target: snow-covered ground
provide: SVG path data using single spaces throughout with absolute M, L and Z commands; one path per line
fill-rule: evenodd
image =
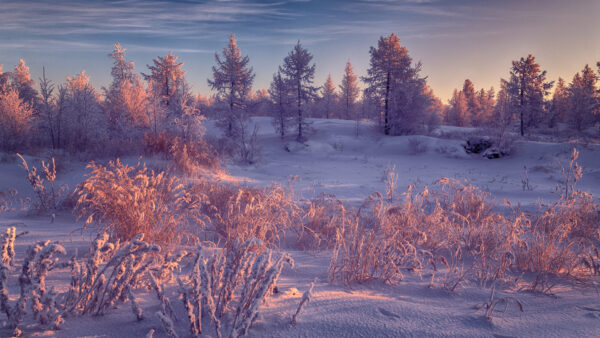
M 384 171 L 393 167 L 398 175 L 398 192 L 403 192 L 410 183 L 422 188 L 443 177 L 464 178 L 489 193 L 501 203 L 504 198 L 510 199 L 512 203 L 532 207 L 539 201 L 553 201 L 560 195 L 555 190 L 561 179 L 561 167 L 567 164 L 573 146 L 577 147 L 584 174 L 577 187 L 596 195 L 600 194 L 600 146 L 518 141 L 511 157 L 491 160 L 465 153 L 462 147 L 463 139 L 439 138 L 424 136 L 383 137 L 371 123 L 361 123 L 356 137 L 354 121 L 311 119 L 313 131 L 305 145 L 295 144 L 293 135 L 283 140 L 275 135 L 269 118 L 253 118 L 259 127 L 260 160 L 255 164 L 248 166 L 229 164 L 223 177 L 242 184 L 264 186 L 272 182 L 284 183 L 297 176 L 295 191 L 307 199 L 324 191 L 352 204 L 358 204 L 371 192 L 384 190 Z M 555 297 L 498 289 L 496 297 L 515 297 L 523 303 L 525 312 L 520 312 L 515 304 L 510 304 L 506 312 L 489 322 L 477 307 L 489 298 L 490 290 L 471 285 L 451 293 L 435 288 L 429 288 L 427 274 L 421 279 L 409 273 L 404 281 L 395 286 L 374 282 L 349 286 L 328 284 L 327 273 L 331 251 L 307 252 L 285 248 L 295 259 L 295 268 L 285 267 L 279 283 L 279 291 L 261 310 L 261 315 L 249 332 L 252 337 L 359 337 L 444 336 L 534 337 L 598 336 L 600 332 L 600 297 L 595 289 L 575 287 L 561 282 L 554 290 Z M 25 327 L 24 334 L 66 337 L 142 337 L 152 328 L 156 329 L 155 336 L 166 336 L 160 325 L 153 315 L 138 322 L 127 303 L 101 317 L 86 316 L 67 319 L 61 331 L 38 331 L 36 327 Z M 93 235 L 90 231 L 78 231 L 82 224 L 76 223 L 71 215 L 59 215 L 52 224 L 49 217 L 28 216 L 23 210 L 0 214 L 0 231 L 11 225 L 16 225 L 19 231 L 28 230 L 29 234 L 17 240 L 17 256 L 21 260 L 28 245 L 43 239 L 60 241 L 66 248 L 68 258 L 75 251 L 86 252 Z M 21 197 L 32 195 L 18 162 L 0 163 L 0 191 L 17 188 Z M 287 325 L 304 292 L 315 278 L 318 278 L 312 300 L 300 316 L 296 327 Z M 72 163 L 59 174 L 58 183 L 74 185 L 83 179 L 84 164 Z M 68 268 L 51 273 L 47 283 L 62 292 L 67 290 L 70 277 Z M 154 314 L 160 307 L 150 290 L 138 290 L 137 295 L 145 312 Z M 523 167 L 527 167 L 530 190 L 522 188 Z M 9 285 L 13 297 L 19 291 L 14 277 Z M 187 336 L 187 328 L 182 321 L 178 326 L 180 336 Z M 217 133 L 209 121 L 207 127 L 207 134 Z M 176 299 L 175 288 L 167 289 L 169 295 Z M 183 307 L 178 305 L 179 317 L 184 318 Z M 0 331 L 0 336 L 8 336 L 8 331 Z
M 283 140 L 274 134 L 270 119 L 260 117 L 253 119 L 259 127 L 261 153 L 259 163 L 249 166 L 228 165 L 227 171 L 238 180 L 249 184 L 266 185 L 273 181 L 284 183 L 291 177 L 298 177 L 297 186 L 305 198 L 323 192 L 334 194 L 342 200 L 360 202 L 371 192 L 384 190 L 384 173 L 386 169 L 395 167 L 399 192 L 405 191 L 410 184 L 420 187 L 431 184 L 443 177 L 465 179 L 487 192 L 500 201 L 505 198 L 524 204 L 536 203 L 539 199 L 552 201 L 557 198 L 556 187 L 562 180 L 561 169 L 568 164 L 573 146 L 579 150 L 578 162 L 583 168 L 583 178 L 578 184 L 578 188 L 598 195 L 600 191 L 600 146 L 594 145 L 585 146 L 566 143 L 516 142 L 513 154 L 509 157 L 491 160 L 476 154 L 466 154 L 462 146 L 464 139 L 450 139 L 416 135 L 410 136 L 386 137 L 379 132 L 372 123 L 360 123 L 358 138 L 355 133 L 355 121 L 317 119 L 311 120 L 313 132 L 305 146 L 297 144 L 293 134 Z M 522 190 L 523 167 L 527 167 L 527 172 L 532 190 Z M 453 131 L 474 132 L 472 128 L 444 127 L 446 134 Z M 209 124 L 207 133 L 214 132 Z

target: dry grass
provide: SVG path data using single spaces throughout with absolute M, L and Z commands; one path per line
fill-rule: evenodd
M 600 202 L 589 194 L 576 191 L 572 185 L 554 205 L 540 207 L 539 213 L 526 214 L 508 204 L 513 211 L 511 215 L 504 215 L 494 210 L 495 204 L 488 194 L 466 182 L 445 178 L 419 193 L 411 186 L 401 200 L 395 202 L 377 193 L 371 195 L 353 217 L 346 217 L 338 228 L 330 269 L 330 280 L 348 283 L 375 279 L 392 282 L 402 279 L 401 269 L 406 269 L 420 273 L 425 266 L 431 266 L 431 285 L 453 291 L 462 284 L 477 281 L 483 286 L 488 286 L 498 281 L 508 281 L 513 272 L 524 271 L 533 272 L 536 277 L 529 287 L 534 290 L 549 290 L 548 278 L 552 276 L 565 277 L 590 282 L 600 273 L 600 259 L 598 248 L 600 244 Z M 581 170 L 572 161 L 569 170 Z M 573 179 L 566 181 L 568 185 L 573 183 Z
M 347 212 L 342 202 L 332 195 L 323 194 L 318 197 L 310 200 L 305 208 L 303 218 L 303 224 L 297 236 L 297 242 L 300 247 L 305 250 L 318 250 L 332 248 L 335 244 L 335 240 L 337 229 L 344 226 L 347 219 Z
M 132 239 L 135 235 L 143 233 L 151 243 L 165 244 L 169 245 L 186 242 L 195 241 L 199 232 L 197 228 L 203 226 L 204 222 L 201 212 L 202 195 L 189 193 L 177 178 L 167 176 L 164 172 L 156 173 L 147 169 L 144 165 L 128 166 L 117 160 L 105 166 L 93 162 L 87 166 L 92 170 L 87 179 L 78 187 L 76 192 L 78 197 L 76 209 L 77 217 L 86 219 L 86 226 L 94 223 L 103 231 L 107 231 L 114 237 L 124 241 Z
M 220 167 L 219 156 L 216 150 L 208 143 L 202 139 L 188 140 L 184 140 L 165 131 L 163 131 L 155 135 L 147 132 L 144 136 L 144 145 L 148 154 L 161 154 L 166 159 L 171 160 L 171 169 L 178 173 L 190 176 L 199 168 L 203 168 L 217 171 Z

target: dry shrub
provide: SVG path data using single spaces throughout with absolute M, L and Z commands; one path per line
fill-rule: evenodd
M 500 312 L 500 314 L 504 314 L 508 309 L 510 303 L 513 303 L 517 305 L 520 312 L 524 312 L 524 307 L 522 302 L 518 299 L 514 297 L 509 296 L 505 297 L 495 297 L 495 284 L 491 290 L 489 299 L 485 302 L 476 306 L 476 309 L 480 309 L 483 310 L 485 318 L 491 322 L 494 317 L 496 312 Z M 497 310 L 496 308 L 504 304 L 504 308 L 501 310 Z
M 212 147 L 202 139 L 185 142 L 176 136 L 172 142 L 170 149 L 169 149 L 171 158 L 173 163 L 173 169 L 187 175 L 191 175 L 196 169 L 198 167 L 216 170 L 220 168 L 220 164 L 218 159 L 218 155 Z
M 30 168 L 26 160 L 19 154 L 16 155 L 22 160 L 22 166 L 26 172 L 28 181 L 34 191 L 37 198 L 36 199 L 33 207 L 37 213 L 55 212 L 56 210 L 68 208 L 71 194 L 68 185 L 64 185 L 60 187 L 56 187 L 54 182 L 57 174 L 56 166 L 54 158 L 46 164 L 43 160 L 41 164 L 43 171 L 43 175 L 39 175 L 37 168 L 33 166 Z
M 229 185 L 204 180 L 191 187 L 192 190 L 206 196 L 206 202 L 203 206 L 203 212 L 209 217 L 211 221 L 207 231 L 212 231 L 216 236 L 216 240 L 224 240 L 227 248 L 237 241 L 245 241 L 251 238 L 257 238 L 267 246 L 272 247 L 278 246 L 284 237 L 287 229 L 298 228 L 301 221 L 301 209 L 294 200 L 291 186 L 284 187 L 275 184 L 262 189 Z
M 285 262 L 293 266 L 294 262 L 288 254 L 284 253 L 276 257 L 271 250 L 260 251 L 264 244 L 253 237 L 245 241 L 237 241 L 231 245 L 227 251 L 222 250 L 204 258 L 201 249 L 197 252 L 191 273 L 184 279 L 179 279 L 180 291 L 187 314 L 189 330 L 193 336 L 197 336 L 204 332 L 202 316 L 206 316 L 217 336 L 221 337 L 226 327 L 230 327 L 229 337 L 239 337 L 247 335 L 249 329 L 257 317 L 261 304 L 265 303 L 275 288 Z
M 580 192 L 574 192 L 567 198 L 562 198 L 552 205 L 541 209 L 537 214 L 521 218 L 523 233 L 516 245 L 516 263 L 519 269 L 538 273 L 538 280 L 541 275 L 555 275 L 585 279 L 598 274 L 598 248 L 600 244 L 600 205 L 591 194 Z
M 0 247 L 2 247 L 2 259 L 0 263 L 0 311 L 6 314 L 7 320 L 4 324 L 12 331 L 12 336 L 20 336 L 22 332 L 19 328 L 30 308 L 34 318 L 40 325 L 56 329 L 64 322 L 56 300 L 57 294 L 53 288 L 47 289 L 46 284 L 46 279 L 50 271 L 58 267 L 56 255 L 66 253 L 65 249 L 60 244 L 42 241 L 28 247 L 22 264 L 21 273 L 18 278 L 20 290 L 19 297 L 10 297 L 8 287 L 9 272 L 15 261 L 14 242 L 17 235 L 14 227 L 7 230 L 6 235 L 0 237 Z M 17 298 L 14 304 L 10 304 L 13 298 Z
M 18 192 L 15 188 L 11 190 L 5 191 L 0 191 L 0 213 L 11 211 L 15 210 L 16 206 L 18 200 L 17 199 Z
M 359 210 L 357 221 L 351 227 L 339 231 L 332 261 L 332 271 L 352 272 L 343 281 L 349 282 L 377 278 L 388 282 L 401 278 L 400 269 L 407 269 L 420 273 L 424 264 L 429 263 L 433 267 L 432 284 L 439 281 L 443 288 L 452 291 L 472 277 L 476 277 L 483 284 L 505 276 L 512 262 L 511 239 L 515 233 L 512 223 L 493 211 L 493 203 L 484 192 L 465 182 L 444 178 L 436 182 L 430 191 L 427 187 L 420 193 L 411 185 L 400 201 L 393 202 L 378 193 L 371 194 Z M 465 264 L 466 257 L 472 257 L 472 265 Z M 437 271 L 440 264 L 446 265 L 445 271 Z
M 173 244 L 195 240 L 194 226 L 202 226 L 204 222 L 201 212 L 202 195 L 189 193 L 177 178 L 167 176 L 164 172 L 156 173 L 147 169 L 145 165 L 138 164 L 134 166 L 123 165 L 118 158 L 105 166 L 92 162 L 87 166 L 92 170 L 86 179 L 77 189 L 78 200 L 75 210 L 79 218 L 86 218 L 86 226 L 94 222 L 103 231 L 107 231 L 114 237 L 123 241 L 130 240 L 139 233 L 143 233 L 150 242 L 161 244 Z
M 309 201 L 304 213 L 303 220 L 303 224 L 297 236 L 297 242 L 303 249 L 316 250 L 329 248 L 335 245 L 336 229 L 343 227 L 347 217 L 345 208 L 342 202 L 333 195 L 323 193 L 320 196 Z
M 593 195 L 576 190 L 575 184 L 582 176 L 582 168 L 577 164 L 578 152 L 573 148 L 569 165 L 562 169 L 564 180 L 564 187 L 560 189 L 563 193 L 557 202 L 548 206 L 540 205 L 538 212 L 532 215 L 515 212 L 515 223 L 520 226 L 522 234 L 514 243 L 516 258 L 516 264 L 519 270 L 534 272 L 536 276 L 529 288 L 535 291 L 549 292 L 552 287 L 550 276 L 559 276 L 573 278 L 587 283 L 592 281 L 592 277 L 600 274 L 600 204 Z
M 427 238 L 415 228 L 410 229 L 403 226 L 409 223 L 397 205 L 390 203 L 379 193 L 374 193 L 368 198 L 355 215 L 346 217 L 338 228 L 336 234 L 336 240 L 329 270 L 329 278 L 331 282 L 338 280 L 346 284 L 377 279 L 389 283 L 394 283 L 403 279 L 402 269 L 407 269 L 419 273 L 422 267 L 423 258 L 428 254 L 416 248 L 415 243 L 422 242 Z
M 172 169 L 180 173 L 187 175 L 191 175 L 198 167 L 216 170 L 220 168 L 220 165 L 217 151 L 209 144 L 202 139 L 189 140 L 185 140 L 166 131 L 162 131 L 157 134 L 147 133 L 144 136 L 144 142 L 146 150 L 150 154 L 161 154 L 167 159 L 172 160 Z
M 339 228 L 336 237 L 336 244 L 334 248 L 329 270 L 329 278 L 330 282 L 340 281 L 347 285 L 353 282 L 363 282 L 376 279 L 388 283 L 394 283 L 403 279 L 402 269 L 407 269 L 419 272 L 422 266 L 419 250 L 409 242 L 402 239 L 400 232 L 391 236 L 385 235 L 374 229 L 365 229 L 359 226 L 358 220 L 354 220 Z
M 162 154 L 166 157 L 168 153 L 169 154 L 171 143 L 172 138 L 167 131 L 162 131 L 158 133 L 144 133 L 144 144 L 146 151 L 150 154 Z
M 18 336 L 23 332 L 19 329 L 25 327 L 28 331 L 35 330 L 59 329 L 65 318 L 87 314 L 102 315 L 114 308 L 121 303 L 130 300 L 133 311 L 139 321 L 143 318 L 143 311 L 132 292 L 133 289 L 147 286 L 149 271 L 153 269 L 161 270 L 164 266 L 156 265 L 156 259 L 161 247 L 143 242 L 143 235 L 136 235 L 131 242 L 111 242 L 107 233 L 98 234 L 85 258 L 77 258 L 76 254 L 67 261 L 60 262 L 57 256 L 66 254 L 65 248 L 58 243 L 47 240 L 38 242 L 29 246 L 22 259 L 15 259 L 14 245 L 15 239 L 26 233 L 16 234 L 15 227 L 7 229 L 6 235 L 0 235 L 0 247 L 2 251 L 2 258 L 0 262 L 0 309 L 7 317 L 7 321 L 3 324 L 12 330 L 12 336 Z M 64 275 L 64 271 L 56 271 L 66 268 L 71 268 L 71 278 L 68 291 L 56 292 L 54 283 L 63 279 L 49 274 L 54 273 Z M 9 294 L 8 285 L 18 285 L 21 291 L 18 296 Z M 9 271 L 13 269 L 19 271 L 18 281 L 9 280 L 10 275 Z M 38 325 L 23 324 L 29 315 Z
M 429 263 L 433 269 L 431 285 L 440 284 L 442 288 L 452 291 L 461 285 L 475 278 L 484 287 L 500 281 L 508 282 L 512 271 L 529 271 L 536 275 L 528 288 L 548 293 L 552 286 L 549 281 L 552 276 L 574 278 L 578 281 L 591 282 L 595 276 L 600 275 L 600 202 L 590 194 L 574 190 L 574 183 L 579 176 L 580 168 L 573 163 L 576 153 L 565 173 L 565 193 L 557 202 L 549 206 L 541 206 L 537 213 L 527 214 L 514 207 L 512 215 L 506 216 L 494 210 L 494 202 L 489 198 L 489 194 L 466 182 L 445 178 L 438 181 L 430 188 L 418 193 L 411 185 L 401 200 L 394 202 L 378 193 L 372 194 L 359 210 L 356 221 L 346 221 L 343 226 L 339 226 L 330 271 L 330 280 L 340 280 L 346 283 L 374 279 L 390 282 L 402 276 L 397 271 L 406 268 L 420 272 L 421 264 Z M 444 270 L 438 269 L 440 264 L 446 266 Z

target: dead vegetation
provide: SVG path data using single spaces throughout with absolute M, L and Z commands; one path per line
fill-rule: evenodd
M 205 223 L 200 210 L 203 199 L 201 195 L 189 193 L 178 179 L 163 172 L 155 173 L 139 163 L 134 166 L 124 164 L 117 160 L 105 166 L 91 162 L 87 167 L 92 170 L 88 177 L 76 190 L 77 200 L 75 211 L 78 217 L 86 220 L 85 225 L 95 224 L 101 232 L 107 231 L 110 235 L 123 241 L 131 240 L 135 235 L 142 233 L 152 243 L 167 245 L 192 242 L 196 241 L 198 232 L 195 227 L 200 227 Z
M 598 249 L 600 242 L 600 204 L 595 196 L 576 190 L 574 183 L 581 177 L 581 168 L 576 164 L 577 154 L 574 150 L 569 166 L 563 170 L 565 186 L 561 197 L 553 205 L 541 205 L 536 213 L 526 213 L 506 202 L 512 213 L 506 215 L 495 211 L 495 203 L 488 194 L 466 182 L 445 178 L 419 192 L 412 187 L 396 202 L 377 193 L 370 196 L 356 213 L 348 212 L 338 229 L 330 269 L 330 282 L 340 281 L 346 284 L 376 279 L 391 283 L 402 280 L 402 271 L 407 270 L 421 274 L 426 268 L 431 275 L 430 285 L 453 291 L 465 283 L 477 282 L 482 286 L 489 286 L 496 282 L 509 282 L 518 272 L 532 272 L 534 277 L 527 289 L 548 293 L 552 288 L 551 278 L 564 278 L 588 284 L 596 283 L 600 268 Z

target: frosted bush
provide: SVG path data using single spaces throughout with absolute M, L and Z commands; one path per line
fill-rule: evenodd
M 236 337 L 245 336 L 258 315 L 261 305 L 270 297 L 281 273 L 284 263 L 288 263 L 293 266 L 293 261 L 290 256 L 284 253 L 275 258 L 271 250 L 259 251 L 263 245 L 260 240 L 252 238 L 244 242 L 237 241 L 226 251 L 219 251 L 204 258 L 201 247 L 196 254 L 192 271 L 185 279 L 178 279 L 179 286 L 183 304 L 186 310 L 190 333 L 195 336 L 208 332 L 202 325 L 202 316 L 208 316 L 207 322 L 211 324 L 210 330 L 215 332 L 218 337 L 222 336 L 224 330 L 230 330 L 229 337 Z
M 238 241 L 245 241 L 251 238 L 260 239 L 263 244 L 270 247 L 278 246 L 284 237 L 287 229 L 299 229 L 302 219 L 301 208 L 295 200 L 290 186 L 285 188 L 279 185 L 272 185 L 263 189 L 225 185 L 205 180 L 189 188 L 193 191 L 206 196 L 206 202 L 203 206 L 203 211 L 210 219 L 210 225 L 206 230 L 215 234 L 215 241 L 224 240 L 227 247 Z
M 342 202 L 332 195 L 324 194 L 309 201 L 303 216 L 303 224 L 297 236 L 298 243 L 303 249 L 317 250 L 332 247 L 335 243 L 336 229 L 343 225 L 347 216 L 347 212 Z
M 87 166 L 91 171 L 86 180 L 77 188 L 76 193 L 78 197 L 76 208 L 77 217 L 86 219 L 86 226 L 93 223 L 97 225 L 100 231 L 108 231 L 112 236 L 121 240 L 129 240 L 139 233 L 143 233 L 150 242 L 170 245 L 177 243 L 194 241 L 198 232 L 191 229 L 195 226 L 203 226 L 204 218 L 200 210 L 203 196 L 197 193 L 192 194 L 187 191 L 177 178 L 168 176 L 165 172 L 155 173 L 139 163 L 133 167 L 123 164 L 118 160 L 109 162 L 108 166 L 92 163 Z
M 56 165 L 53 157 L 47 165 L 43 160 L 41 164 L 43 171 L 43 177 L 38 172 L 38 170 L 35 166 L 30 168 L 26 160 L 19 154 L 16 155 L 21 159 L 23 168 L 24 168 L 27 174 L 27 179 L 35 193 L 37 198 L 34 207 L 39 213 L 56 211 L 61 205 L 66 198 L 68 188 L 66 185 L 60 188 L 55 187 L 54 181 L 56 180 Z
M 41 325 L 56 329 L 62 324 L 64 320 L 56 304 L 56 295 L 52 289 L 48 290 L 46 286 L 46 277 L 51 270 L 59 266 L 53 256 L 67 253 L 61 245 L 47 241 L 41 241 L 29 247 L 26 252 L 18 282 L 20 290 L 20 294 L 15 303 L 11 304 L 8 288 L 9 271 L 14 260 L 14 250 L 15 228 L 10 228 L 4 236 L 0 238 L 2 242 L 3 258 L 0 262 L 0 311 L 6 315 L 7 319 L 6 326 L 11 329 L 14 336 L 18 336 L 22 333 L 19 327 L 27 314 L 27 309 L 30 308 L 34 319 Z

